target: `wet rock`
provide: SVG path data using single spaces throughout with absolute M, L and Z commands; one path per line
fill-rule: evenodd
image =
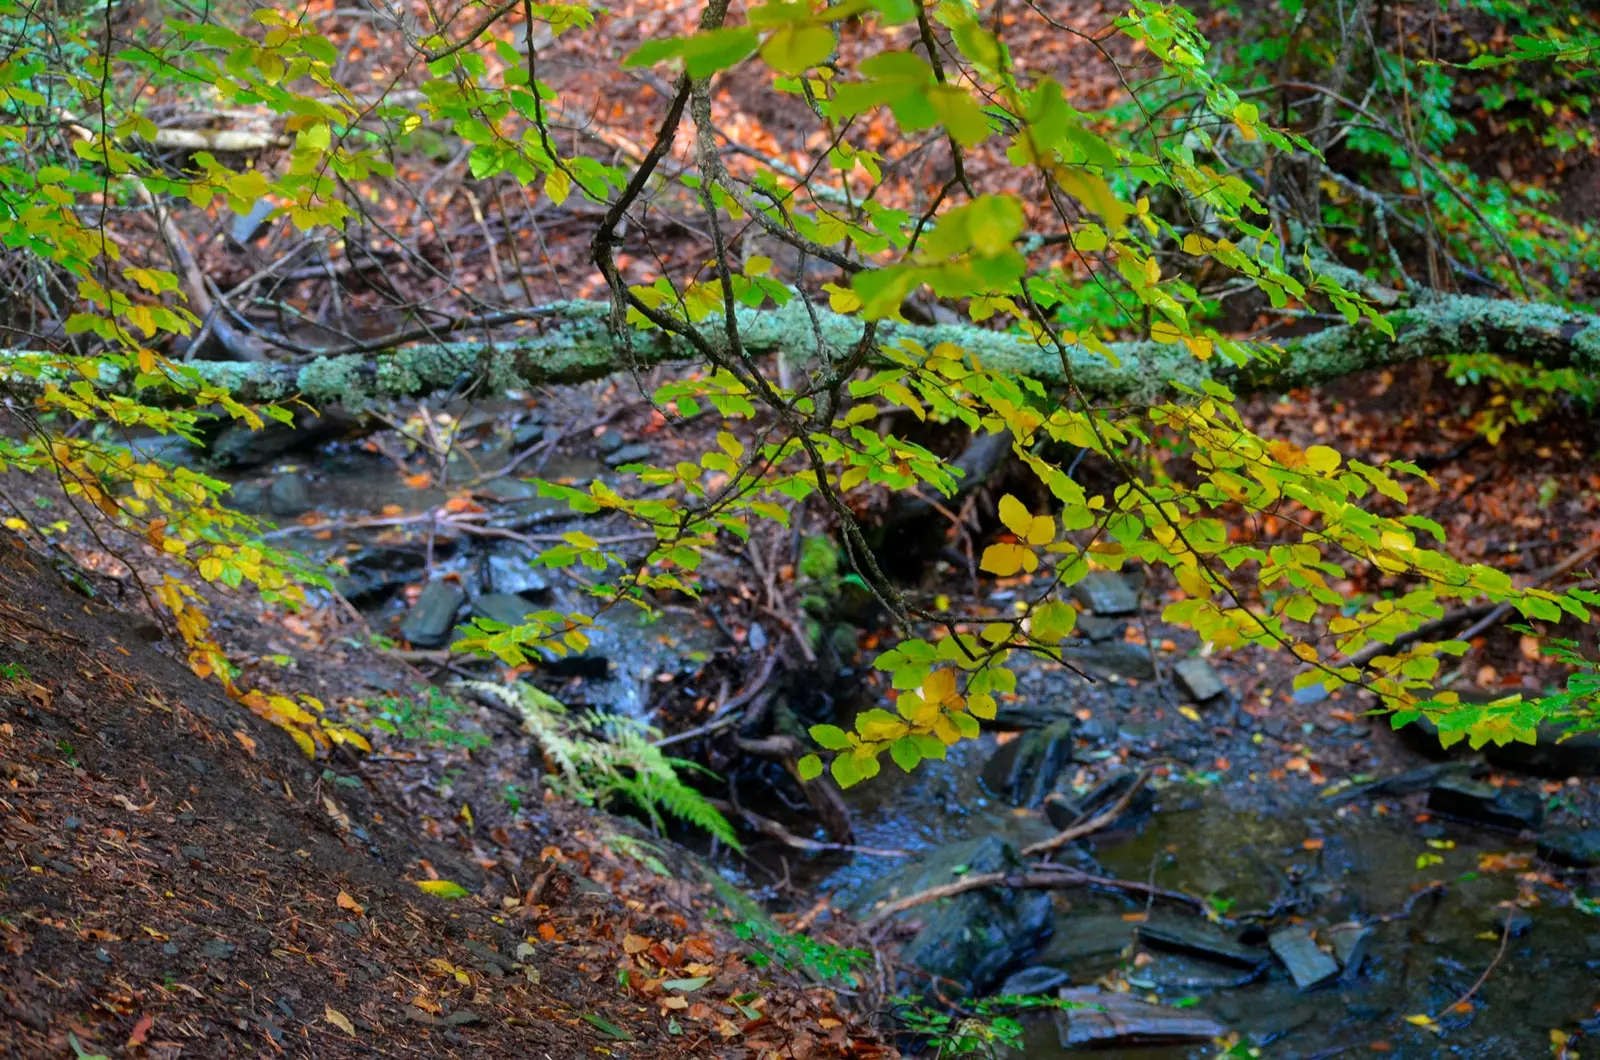
M 619 448 L 605 455 L 604 462 L 608 467 L 615 468 L 629 464 L 648 462 L 654 458 L 655 452 L 652 446 L 642 443 L 637 443 Z
M 410 611 L 400 625 L 400 635 L 413 646 L 426 649 L 442 647 L 448 642 L 457 613 L 466 601 L 466 594 L 457 583 L 441 580 L 432 582 L 425 587 Z
M 1137 933 L 1140 941 L 1149 947 L 1203 957 L 1208 960 L 1241 968 L 1256 970 L 1264 966 L 1270 959 L 1267 951 L 1255 946 L 1246 945 L 1220 929 L 1200 921 L 1155 920 L 1137 925 Z
M 220 432 L 210 444 L 207 455 L 208 462 L 220 468 L 241 469 L 255 467 L 274 462 L 290 453 L 312 449 L 338 437 L 360 432 L 361 417 L 335 410 L 322 415 L 297 415 L 292 425 L 270 422 L 255 430 L 243 425 L 231 425 Z
M 1226 693 L 1226 687 L 1208 661 L 1197 656 L 1180 660 L 1173 668 L 1173 675 L 1182 692 L 1195 702 L 1204 703 Z
M 1138 594 L 1128 578 L 1117 572 L 1101 570 L 1091 572 L 1071 587 L 1072 597 L 1089 610 L 1100 616 L 1112 617 L 1137 614 L 1138 610 Z
M 1481 917 L 1485 932 L 1491 932 L 1498 936 L 1503 931 L 1511 938 L 1521 938 L 1533 930 L 1534 918 L 1530 913 L 1519 907 L 1501 905 L 1484 912 Z
M 271 482 L 266 494 L 267 509 L 275 516 L 291 518 L 312 510 L 315 506 L 306 478 L 296 471 L 280 475 Z
M 1514 831 L 1539 829 L 1543 818 L 1543 803 L 1536 793 L 1524 789 L 1502 788 L 1458 776 L 1447 776 L 1436 782 L 1430 790 L 1427 804 L 1430 811 L 1449 817 Z
M 990 727 L 1000 731 L 1023 731 L 1048 728 L 1053 725 L 1073 720 L 1075 706 L 1072 702 L 1062 699 L 1042 699 L 1030 697 L 1020 697 L 1014 701 L 1000 705 Z
M 1052 825 L 1060 831 L 1107 810 L 1124 796 L 1137 779 L 1138 773 L 1128 771 L 1109 776 L 1082 798 L 1076 799 L 1063 793 L 1055 793 L 1045 802 L 1046 815 Z M 1135 794 L 1123 812 L 1105 828 L 1107 832 L 1133 827 L 1153 810 L 1156 798 L 1155 791 L 1145 786 Z
M 1559 779 L 1576 776 L 1585 777 L 1600 775 L 1600 733 L 1590 732 L 1565 737 L 1564 729 L 1558 725 L 1540 725 L 1534 745 L 1514 741 L 1505 745 L 1487 744 L 1484 750 L 1485 756 L 1493 767 L 1541 777 Z
M 1156 675 L 1148 647 L 1124 641 L 1111 641 L 1106 643 L 1083 645 L 1068 645 L 1062 649 L 1064 659 L 1096 677 L 1103 678 L 1115 677 L 1148 680 Z
M 1265 964 L 1251 968 L 1224 965 L 1199 958 L 1170 953 L 1154 956 L 1136 972 L 1141 982 L 1130 981 L 1147 989 L 1204 990 L 1236 989 L 1255 981 L 1265 968 Z
M 524 422 L 515 427 L 512 433 L 512 441 L 515 447 L 520 449 L 542 440 L 545 436 L 545 429 L 542 424 L 535 422 Z
M 1062 986 L 1070 985 L 1070 976 L 1065 972 L 1057 968 L 1041 965 L 1035 965 L 1013 974 L 1006 979 L 997 990 L 998 994 L 1010 996 L 1026 996 L 1043 994 Z
M 1147 1003 L 1128 994 L 1108 992 L 1097 988 L 1075 988 L 1061 991 L 1060 999 L 1075 1003 L 1076 1007 L 1060 1011 L 1057 1020 L 1061 1044 L 1065 1049 L 1123 1047 L 1190 1042 L 1208 1042 L 1227 1033 L 1228 1029 L 1204 1013 L 1192 1008 L 1179 1009 Z
M 1342 970 L 1341 981 L 1350 982 L 1357 976 L 1368 952 L 1368 947 L 1375 934 L 1374 928 L 1357 922 L 1350 922 L 1329 927 L 1323 934 Z
M 1054 933 L 1034 958 L 1037 963 L 1055 966 L 1069 966 L 1084 959 L 1122 953 L 1136 940 L 1136 925 L 1122 919 L 1120 915 L 1074 915 L 1058 919 Z
M 381 604 L 401 586 L 420 578 L 426 559 L 419 553 L 395 548 L 375 547 L 363 549 L 348 556 L 345 563 L 345 576 L 335 581 L 335 590 L 357 607 L 367 607 Z
M 526 615 L 539 608 L 522 596 L 509 593 L 490 593 L 478 597 L 472 601 L 472 612 L 474 616 L 513 626 L 521 625 L 525 621 Z
M 532 565 L 532 555 L 518 552 L 503 552 L 497 551 L 489 555 L 486 564 L 486 580 L 492 592 L 518 595 L 535 602 L 543 602 L 549 599 L 551 591 L 551 579 L 544 569 Z
M 1092 613 L 1082 613 L 1076 623 L 1075 631 L 1090 642 L 1095 644 L 1124 639 L 1128 625 L 1126 618 L 1116 618 L 1103 616 Z
M 1278 929 L 1269 935 L 1268 944 L 1272 951 L 1285 966 L 1298 989 L 1308 990 L 1329 981 L 1340 973 L 1340 964 L 1317 946 L 1310 929 L 1297 925 Z
M 1539 857 L 1559 865 L 1581 868 L 1600 866 L 1600 829 L 1580 829 L 1568 828 L 1548 830 L 1540 839 L 1537 852 Z
M 1062 770 L 1071 762 L 1074 725 L 1069 721 L 1060 721 L 1046 728 L 1019 735 L 1000 746 L 984 767 L 982 775 L 985 784 L 998 796 L 1016 806 L 1029 809 L 1041 805 L 1054 787 Z
M 622 449 L 627 443 L 626 436 L 620 431 L 614 428 L 606 428 L 596 440 L 596 450 L 603 455 L 608 455 Z
M 904 948 L 900 957 L 930 974 L 950 979 L 972 994 L 982 993 L 1000 981 L 1005 972 L 1032 952 L 1051 925 L 1052 904 L 1049 895 L 1039 891 L 990 888 L 963 894 L 911 910 L 901 915 L 922 922 L 921 930 Z M 960 875 L 999 871 L 1021 864 L 1016 849 L 996 836 L 991 835 L 945 846 L 874 889 L 869 901 L 886 900 L 907 895 L 956 880 Z
M 1355 784 L 1328 797 L 1328 805 L 1337 806 L 1368 796 L 1402 796 L 1429 790 L 1437 781 L 1446 776 L 1475 776 L 1485 769 L 1479 762 L 1444 762 L 1421 767 L 1363 784 Z

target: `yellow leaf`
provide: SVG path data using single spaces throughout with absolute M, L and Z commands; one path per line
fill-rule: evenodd
M 760 255 L 753 255 L 745 261 L 745 275 L 754 277 L 764 275 L 769 272 L 773 264 L 772 258 Z
M 1020 500 L 1011 494 L 1006 494 L 1001 498 L 998 508 L 999 519 L 1006 528 L 1019 537 L 1025 536 L 1032 522 L 1032 514 Z
M 336 903 L 338 907 L 355 913 L 359 915 L 365 913 L 365 908 L 349 894 L 345 891 L 341 889 L 338 893 Z
M 470 893 L 454 881 L 442 880 L 431 880 L 417 881 L 416 886 L 425 893 L 438 897 L 454 899 L 465 897 Z
M 954 670 L 942 669 L 930 673 L 922 687 L 922 697 L 928 704 L 941 704 L 947 701 L 956 693 L 956 682 Z
M 1306 463 L 1313 470 L 1319 473 L 1326 474 L 1336 470 L 1340 465 L 1342 458 L 1337 451 L 1328 446 L 1314 445 L 1305 451 Z
M 1405 1022 L 1436 1033 L 1441 1033 L 1439 1025 L 1430 1017 L 1425 1014 L 1411 1014 L 1404 1017 Z
M 356 1036 L 355 1028 L 348 1018 L 330 1005 L 325 1005 L 325 1020 L 342 1030 L 352 1037 Z
M 1030 549 L 1017 544 L 1004 542 L 991 545 L 986 548 L 980 562 L 980 569 L 1001 577 L 1011 576 L 1024 569 L 1030 572 L 1038 567 L 1038 558 Z
M 1178 708 L 1180 714 L 1189 720 L 1198 724 L 1201 722 L 1201 716 L 1193 706 L 1183 705 Z

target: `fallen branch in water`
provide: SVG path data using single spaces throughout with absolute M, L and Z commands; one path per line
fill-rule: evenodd
M 1205 901 L 1195 896 L 1145 883 L 1095 875 L 1068 868 L 1041 863 L 1030 868 L 973 875 L 890 902 L 876 910 L 864 923 L 868 929 L 897 914 L 937 900 L 988 887 L 1048 889 L 1062 889 L 1080 887 L 1096 887 L 1162 899 L 1200 910 L 1205 908 Z
M 1136 795 L 1146 784 L 1152 772 L 1147 768 L 1139 773 L 1125 793 L 1107 809 L 1088 820 L 1070 826 L 1051 838 L 1031 845 L 1022 850 L 1023 855 L 1033 857 L 1051 852 L 1071 842 L 1100 830 L 1116 821 L 1128 807 Z

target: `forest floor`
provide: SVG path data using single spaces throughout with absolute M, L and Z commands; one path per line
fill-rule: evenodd
M 152 641 L 148 621 L 77 594 L 51 566 L 10 537 L 0 543 L 0 844 L 0 1054 L 8 1056 L 410 1056 L 482 1053 L 546 1058 L 762 1055 L 780 1046 L 791 1056 L 875 1055 L 830 996 L 775 968 L 759 975 L 730 931 L 724 900 L 688 859 L 660 850 L 677 872 L 662 876 L 606 845 L 625 825 L 559 802 L 540 808 L 538 836 L 484 837 L 493 857 L 433 840 L 395 797 L 392 777 L 350 760 L 311 764 L 285 735 L 227 700 Z M 464 898 L 437 897 L 417 885 L 437 878 L 462 885 Z

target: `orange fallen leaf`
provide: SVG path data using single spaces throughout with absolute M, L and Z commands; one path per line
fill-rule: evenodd
M 1324 846 L 1324 839 L 1314 837 L 1305 839 L 1302 844 L 1303 849 L 1310 851 L 1322 850 Z
M 126 1042 L 126 1048 L 132 1049 L 144 1045 L 146 1038 L 154 1023 L 153 1015 L 144 1014 L 137 1021 Z
M 430 472 L 421 472 L 404 477 L 404 482 L 409 488 L 416 489 L 425 489 L 432 485 L 433 480 Z
M 255 755 L 256 743 L 253 738 L 241 731 L 235 730 L 233 734 L 247 753 L 253 757 Z
M 355 913 L 360 915 L 365 913 L 365 908 L 347 892 L 341 889 L 338 893 L 336 900 L 338 907 Z
M 539 925 L 538 932 L 541 938 L 545 941 L 555 941 L 557 937 L 557 933 L 555 927 L 549 922 Z
M 630 955 L 638 954 L 648 949 L 652 945 L 652 940 L 635 934 L 626 934 L 623 943 L 624 952 Z

